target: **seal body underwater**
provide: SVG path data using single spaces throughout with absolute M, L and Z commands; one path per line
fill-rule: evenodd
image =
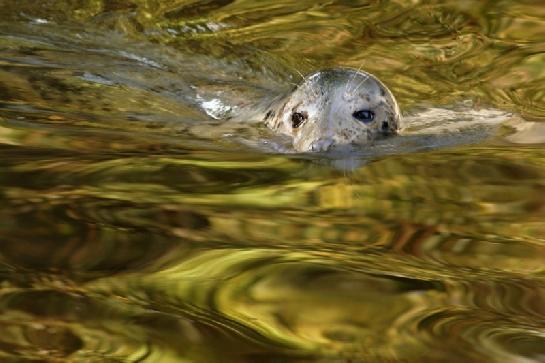
M 308 76 L 290 93 L 274 101 L 265 113 L 263 120 L 268 127 L 276 132 L 292 137 L 293 147 L 297 152 L 314 152 L 351 149 L 369 145 L 373 140 L 396 134 L 400 128 L 401 117 L 398 105 L 391 91 L 373 75 L 363 71 L 339 68 L 319 71 Z

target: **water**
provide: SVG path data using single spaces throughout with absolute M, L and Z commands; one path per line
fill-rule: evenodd
M 545 11 L 540 1 L 182 1 L 138 0 L 26 1 L 0 0 L 0 276 L 0 360 L 8 362 L 66 361 L 85 362 L 545 362 L 545 287 L 543 265 L 545 254 L 545 91 Z M 228 107 L 286 91 L 305 73 L 330 66 L 362 67 L 382 79 L 398 98 L 407 123 L 405 135 L 343 159 L 278 152 L 275 136 L 257 125 L 225 124 L 216 119 L 234 111 Z

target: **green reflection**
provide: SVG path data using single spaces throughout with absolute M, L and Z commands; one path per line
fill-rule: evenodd
M 306 362 L 537 361 L 543 357 L 543 259 L 545 248 L 544 68 L 544 6 L 533 1 L 159 1 L 0 1 L 0 330 L 0 361 L 127 362 Z M 278 152 L 283 142 L 258 126 L 218 121 L 198 107 L 197 101 L 220 99 L 228 106 L 256 102 L 291 88 L 302 73 L 333 66 L 361 67 L 379 76 L 399 98 L 411 132 L 343 160 Z M 452 133 L 446 137 L 431 133 L 432 129 Z

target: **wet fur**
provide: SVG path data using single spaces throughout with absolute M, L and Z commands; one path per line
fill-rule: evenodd
M 294 149 L 301 152 L 324 151 L 336 148 L 351 148 L 369 144 L 373 140 L 388 135 L 395 134 L 400 127 L 401 117 L 396 100 L 386 86 L 370 73 L 348 69 L 331 69 L 314 73 L 305 78 L 303 82 L 290 93 L 274 103 L 266 112 L 263 120 L 268 127 L 282 134 L 292 137 Z M 374 111 L 375 117 L 372 122 L 365 123 L 354 118 L 352 113 L 362 109 L 368 109 Z M 305 121 L 297 128 L 292 127 L 292 115 L 296 112 L 307 115 Z M 388 125 L 387 129 L 383 129 L 384 122 Z

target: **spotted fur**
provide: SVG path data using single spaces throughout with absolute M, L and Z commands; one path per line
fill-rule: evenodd
M 347 69 L 332 69 L 317 72 L 310 75 L 297 87 L 279 102 L 277 107 L 268 111 L 264 120 L 268 127 L 278 132 L 292 137 L 294 149 L 301 152 L 325 151 L 331 149 L 338 148 L 355 147 L 368 144 L 372 140 L 389 135 L 396 134 L 400 127 L 401 117 L 397 102 L 388 88 L 374 76 L 366 72 Z M 370 110 L 375 114 L 372 122 L 365 123 L 354 118 L 353 113 L 359 110 Z M 304 122 L 297 127 L 293 127 L 292 116 L 295 112 L 308 115 Z

